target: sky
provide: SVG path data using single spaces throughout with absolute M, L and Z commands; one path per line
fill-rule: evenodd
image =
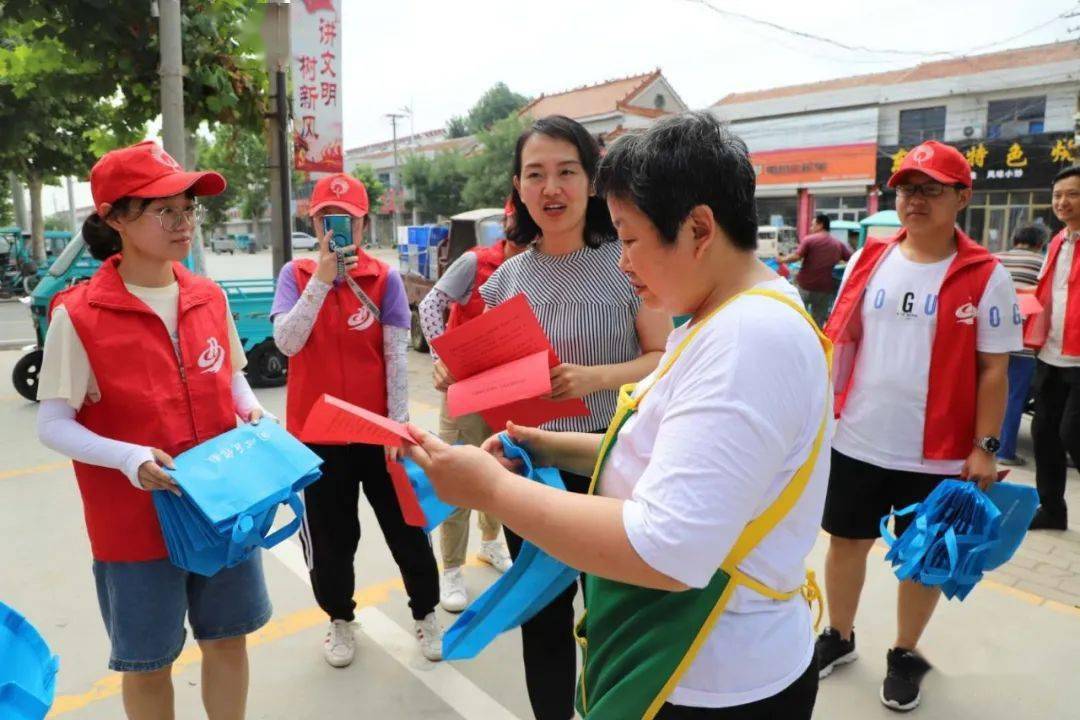
M 1080 8 L 1077 0 L 980 0 L 909 0 L 873 4 L 858 0 L 770 0 L 706 0 L 717 8 L 874 51 L 851 50 L 797 36 L 710 10 L 699 0 L 551 0 L 541 3 L 506 0 L 396 0 L 392 2 L 342 0 L 343 108 L 345 149 L 390 138 L 390 124 L 384 115 L 411 107 L 413 117 L 399 123 L 399 134 L 440 128 L 452 115 L 465 114 L 485 90 L 500 81 L 528 97 L 660 69 L 690 108 L 704 108 L 731 93 L 901 68 L 948 56 L 904 54 L 941 52 L 971 54 L 1080 38 L 1080 14 L 1068 20 L 1054 17 Z M 46 190 L 44 205 L 46 214 L 67 208 L 66 190 Z M 90 205 L 89 185 L 81 183 L 76 190 L 76 206 Z

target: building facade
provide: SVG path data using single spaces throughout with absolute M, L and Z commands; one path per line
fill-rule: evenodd
M 938 139 L 961 148 L 972 167 L 973 201 L 961 220 L 965 231 L 994 250 L 1004 247 L 1013 230 L 1026 222 L 1042 221 L 1052 229 L 1057 225 L 1049 208 L 1049 181 L 1060 168 L 1078 161 L 1075 134 L 1080 105 L 1080 44 L 1066 42 L 922 64 L 909 69 L 731 95 L 714 104 L 712 111 L 748 142 L 758 173 L 759 220 L 763 224 L 795 225 L 803 235 L 816 211 L 837 219 L 856 220 L 895 204 L 895 197 L 886 187 L 887 179 L 908 150 L 926 139 Z

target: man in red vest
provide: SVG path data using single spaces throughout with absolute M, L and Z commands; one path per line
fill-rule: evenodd
M 867 554 L 878 536 L 881 517 L 924 499 L 943 478 L 960 476 L 987 486 L 996 479 L 997 438 L 1006 406 L 1008 352 L 1021 349 L 1021 322 L 1014 285 L 1001 263 L 956 227 L 956 218 L 971 199 L 971 172 L 963 155 L 951 147 L 931 140 L 913 149 L 887 184 L 894 189 L 902 231 L 887 240 L 872 239 L 849 261 L 840 293 L 824 331 L 835 342 L 835 410 L 838 420 L 822 527 L 832 535 L 825 565 L 830 625 L 818 639 L 816 653 L 822 678 L 837 666 L 856 660 L 854 621 L 864 580 Z M 930 666 L 915 649 L 940 596 L 938 589 L 905 580 L 898 589 L 898 637 L 887 655 L 887 672 L 879 699 L 890 709 L 907 712 L 920 703 L 920 682 Z M 910 516 L 894 520 L 898 537 L 911 521 Z
M 421 327 L 428 342 L 482 314 L 486 306 L 478 290 L 504 261 L 526 249 L 504 239 L 491 246 L 477 246 L 462 254 L 443 274 L 435 286 L 419 305 Z M 440 527 L 440 540 L 444 570 L 440 582 L 440 603 L 444 610 L 455 613 L 463 611 L 469 602 L 463 571 L 467 550 L 470 510 L 462 507 L 454 512 Z M 439 436 L 446 442 L 479 445 L 494 433 L 478 413 L 455 418 L 450 417 L 444 395 L 441 404 Z M 501 572 L 508 570 L 512 562 L 506 547 L 499 539 L 501 524 L 498 518 L 479 512 L 479 523 L 482 536 L 478 558 Z M 444 393 L 453 381 L 437 354 L 432 350 L 435 388 Z M 514 205 L 508 200 L 505 207 L 504 226 L 513 221 Z
M 1052 241 L 1041 271 L 1036 296 L 1044 308 L 1042 313 L 1029 317 L 1024 332 L 1024 344 L 1037 351 L 1035 409 L 1032 430 L 1040 507 L 1031 525 L 1032 529 L 1067 530 L 1067 511 L 1064 496 L 1068 466 L 1067 454 L 1074 466 L 1080 465 L 1080 255 L 1075 250 L 1080 234 L 1080 166 L 1072 166 L 1061 171 L 1053 180 L 1052 201 L 1055 215 L 1066 226 Z

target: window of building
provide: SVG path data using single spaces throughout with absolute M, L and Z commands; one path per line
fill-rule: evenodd
M 654 108 L 662 110 L 666 107 L 666 97 L 662 94 L 657 94 L 654 100 Z
M 899 145 L 907 147 L 917 145 L 927 140 L 935 139 L 939 140 L 944 138 L 945 131 L 946 111 L 945 106 L 926 107 L 899 111 Z
M 378 174 L 378 178 L 379 182 L 385 186 L 389 186 L 390 182 L 391 176 L 389 172 L 382 172 Z
M 988 105 L 986 138 L 991 139 L 1008 139 L 1030 134 L 1035 134 L 1044 132 L 1046 97 L 1044 96 L 989 101 Z
M 814 195 L 814 212 L 827 215 L 833 220 L 841 220 L 857 222 L 867 216 L 867 199 L 865 195 L 843 196 L 822 196 Z
M 1062 226 L 1052 213 L 1049 193 L 1045 191 L 992 191 L 973 193 L 972 200 L 960 224 L 968 235 L 985 246 L 993 253 L 1009 249 L 1011 236 L 1021 226 L 1034 222 L 1042 223 L 1052 232 L 1056 232 Z
M 759 225 L 785 226 L 796 227 L 798 214 L 798 200 L 794 197 L 786 198 L 756 198 L 756 205 Z

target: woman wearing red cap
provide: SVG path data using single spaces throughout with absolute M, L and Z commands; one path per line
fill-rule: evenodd
M 419 306 L 421 327 L 428 342 L 482 314 L 486 307 L 479 290 L 503 262 L 524 250 L 523 246 L 508 242 L 505 238 L 490 246 L 477 246 L 464 253 L 449 266 Z M 444 610 L 454 613 L 462 612 L 469 603 L 463 570 L 466 558 L 471 510 L 459 507 L 440 527 L 440 543 L 444 570 L 440 582 L 440 603 Z M 433 377 L 435 388 L 444 394 L 440 408 L 439 437 L 450 444 L 463 443 L 478 446 L 491 436 L 492 430 L 478 413 L 452 419 L 447 408 L 445 393 L 453 381 L 446 367 L 432 347 L 431 354 L 434 365 Z M 479 523 L 482 535 L 478 559 L 502 573 L 510 568 L 512 562 L 506 547 L 498 540 L 502 525 L 496 517 L 479 512 Z M 504 208 L 504 229 L 508 230 L 513 221 L 514 211 L 512 200 L 508 198 Z
M 330 232 L 321 235 L 318 260 L 302 259 L 287 263 L 280 273 L 271 314 L 274 319 L 274 338 L 279 349 L 290 358 L 287 391 L 287 429 L 298 435 L 313 404 L 324 392 L 401 422 L 408 420 L 407 353 L 411 316 L 402 280 L 397 271 L 363 251 L 361 245 L 369 208 L 367 193 L 361 181 L 343 173 L 323 177 L 313 188 L 310 210 L 316 229 L 322 229 L 324 215 L 345 214 L 352 218 L 353 246 L 337 251 L 329 248 Z M 405 524 L 385 463 L 396 458 L 396 450 L 361 444 L 310 446 L 324 460 L 322 479 L 305 491 L 305 519 L 300 535 L 316 600 L 332 621 L 323 648 L 326 661 L 333 667 L 346 667 L 354 660 L 354 558 L 361 532 L 357 511 L 360 487 L 368 499 L 403 578 L 422 654 L 430 660 L 441 660 L 442 631 L 433 612 L 438 600 L 438 571 L 429 541 L 422 529 Z
M 265 414 L 243 377 L 245 357 L 222 289 L 210 280 L 190 274 L 179 262 L 187 256 L 201 212 L 193 198 L 223 192 L 226 181 L 215 172 L 187 173 L 155 143 L 148 141 L 106 154 L 92 169 L 90 180 L 96 211 L 84 223 L 82 235 L 94 257 L 105 262 L 89 282 L 78 284 L 55 297 L 39 381 L 38 434 L 45 445 L 72 458 L 84 507 L 100 607 L 111 644 L 110 668 L 123 673 L 123 703 L 130 719 L 173 717 L 171 666 L 184 647 L 186 615 L 203 655 L 203 697 L 207 716 L 213 720 L 243 718 L 249 681 L 245 636 L 265 624 L 272 615 L 259 554 L 210 578 L 192 574 L 171 565 L 149 491 L 179 491 L 163 467 L 172 467 L 172 456 L 235 427 L 238 417 L 255 424 Z
M 822 526 L 831 536 L 826 562 L 826 585 L 830 625 L 818 638 L 816 650 L 821 677 L 856 659 L 854 621 L 865 574 L 866 556 L 879 535 L 881 517 L 925 499 L 943 478 L 961 476 L 985 488 L 995 480 L 999 432 L 1006 405 L 1008 353 L 1021 349 L 1021 320 L 1011 277 L 997 259 L 956 227 L 957 216 L 971 200 L 971 169 L 959 150 L 931 140 L 913 149 L 887 184 L 896 191 L 897 211 L 904 229 L 888 240 L 871 239 L 849 262 L 836 304 L 824 331 L 836 345 L 835 411 L 839 419 L 833 443 L 832 464 Z M 897 639 L 887 654 L 887 674 L 880 692 L 881 702 L 892 710 L 908 711 L 920 704 L 920 682 L 931 666 L 915 649 L 940 597 L 939 589 L 904 580 L 899 586 Z M 911 522 L 911 516 L 895 519 L 895 534 L 899 536 Z

